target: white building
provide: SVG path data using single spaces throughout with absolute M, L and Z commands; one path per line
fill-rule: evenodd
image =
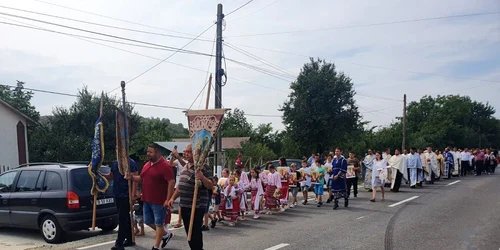
M 4 101 L 0 99 L 0 173 L 16 167 L 21 164 L 28 163 L 28 156 L 27 125 L 35 123 L 30 118 Z

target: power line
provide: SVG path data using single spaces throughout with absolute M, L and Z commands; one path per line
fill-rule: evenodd
M 390 98 L 379 96 L 372 95 L 366 94 L 356 93 L 356 95 L 367 97 L 379 99 L 393 101 L 399 102 L 403 102 L 403 100 Z
M 9 7 L 7 6 L 0 6 L 0 8 L 2 8 L 19 11 L 29 13 L 46 16 L 61 19 L 66 20 L 83 23 L 93 25 L 110 28 L 115 29 L 128 31 L 147 34 L 154 35 L 169 37 L 183 39 L 192 39 L 192 37 L 181 36 L 165 34 L 161 33 L 151 32 L 140 30 L 121 27 L 103 24 L 92 22 L 81 20 L 70 18 L 60 16 L 49 14 L 38 12 Z M 202 41 L 211 42 L 211 40 L 203 39 L 197 39 L 195 40 Z
M 271 3 L 267 5 L 262 8 L 261 8 L 256 11 L 249 14 L 233 20 L 230 20 L 230 22 L 235 22 L 242 19 L 247 18 L 247 17 L 257 13 L 271 6 L 280 0 L 276 0 Z
M 192 109 L 191 108 L 194 104 L 198 98 L 204 91 L 206 87 L 209 83 L 209 76 L 212 59 L 212 56 L 209 60 L 209 63 L 207 68 L 206 81 L 203 88 L 202 89 L 192 103 L 188 109 Z M 213 52 L 215 47 L 217 35 L 217 33 L 215 33 L 215 35 L 212 46 L 211 54 L 213 54 Z M 204 98 L 200 98 L 200 104 L 203 99 Z
M 236 9 L 232 11 L 227 14 L 225 14 L 225 18 L 226 17 L 235 12 L 239 10 L 247 5 L 253 1 L 254 0 L 250 0 L 244 4 Z
M 170 49 L 179 50 L 179 49 L 174 47 L 158 44 L 132 39 L 127 38 L 103 33 L 93 31 L 60 24 L 45 21 L 31 18 L 27 17 L 20 16 L 7 13 L 0 12 L 0 15 L 4 15 L 19 18 L 37 22 L 39 22 L 47 24 L 61 27 L 80 31 L 89 33 L 103 36 L 110 37 L 117 39 L 129 41 L 139 43 L 156 46 Z M 192 52 L 196 53 L 200 53 L 195 51 L 183 50 L 186 51 Z M 195 40 L 192 40 L 188 43 L 190 43 Z M 183 49 L 182 47 L 181 50 Z
M 225 45 L 236 51 L 245 55 L 249 57 L 267 65 L 285 74 L 294 78 L 298 77 L 297 76 L 290 73 L 284 69 L 259 57 L 249 52 L 242 49 L 236 47 L 228 43 L 225 43 Z
M 178 50 L 173 53 L 161 61 L 149 68 L 145 71 L 136 76 L 127 82 L 128 84 L 132 82 L 143 75 L 155 68 L 173 56 L 193 42 L 194 40 L 202 35 L 215 25 L 215 23 L 211 25 L 192 40 L 187 43 L 182 47 Z M 118 85 L 118 87 L 110 91 L 111 92 L 112 92 L 118 89 L 119 87 Z
M 324 28 L 313 29 L 301 30 L 290 31 L 276 32 L 263 33 L 251 34 L 242 35 L 228 36 L 229 37 L 243 37 L 262 36 L 271 35 L 290 34 L 295 33 L 312 32 L 330 30 L 334 30 L 352 28 L 368 27 L 377 26 L 389 25 L 398 24 L 427 21 L 434 20 L 448 19 L 457 18 L 462 18 L 466 17 L 479 16 L 499 14 L 500 12 L 484 12 L 480 13 L 475 13 L 459 15 L 444 16 L 436 17 L 423 18 L 407 20 L 387 22 L 384 22 L 368 24 L 352 25 L 336 27 Z
M 500 83 L 500 81 L 489 80 L 483 79 L 471 78 L 458 76 L 430 73 L 420 72 L 416 71 L 404 70 L 379 66 L 364 64 L 340 60 L 333 60 L 339 63 L 343 63 L 360 66 L 371 68 L 380 69 L 390 71 L 403 72 L 407 73 L 423 75 L 432 76 L 437 76 L 447 78 L 451 78 L 472 81 L 476 81 L 492 83 Z M 272 49 L 262 48 L 246 45 L 238 44 L 236 45 L 254 49 L 284 54 L 307 58 L 311 58 L 315 56 L 304 55 L 300 54 L 282 51 Z
M 174 33 L 192 36 L 193 37 L 197 36 L 192 34 L 171 30 L 163 28 L 135 22 L 116 18 L 91 12 L 78 9 L 66 6 L 53 3 L 40 0 L 33 0 L 38 2 L 55 6 L 62 8 L 68 9 L 79 12 L 88 14 L 105 18 L 113 20 L 127 23 L 141 26 L 151 28 L 162 30 Z
M 160 50 L 167 51 L 175 51 L 179 49 L 174 49 L 159 47 L 148 46 L 123 42 L 116 41 L 112 40 L 104 39 L 93 37 L 80 35 L 69 33 L 52 30 L 38 27 L 5 22 L 0 21 L 1 24 L 10 25 L 25 28 L 48 32 L 53 33 L 70 36 L 82 38 L 95 40 L 125 45 L 144 48 Z M 214 55 L 199 52 L 188 50 L 181 50 L 180 53 L 192 54 L 197 55 L 201 55 L 205 56 L 214 57 Z M 13 21 L 12 19 L 4 18 L 5 19 Z
M 294 81 L 283 78 L 286 77 L 290 79 L 291 79 L 290 76 L 284 75 L 278 72 L 276 72 L 271 70 L 265 69 L 255 66 L 245 63 L 232 59 L 226 58 L 227 60 L 235 63 L 242 66 L 253 70 L 270 76 L 275 78 L 289 83 L 290 81 Z

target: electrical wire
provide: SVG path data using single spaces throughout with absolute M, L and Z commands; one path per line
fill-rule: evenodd
M 253 70 L 270 76 L 275 78 L 289 83 L 291 81 L 295 80 L 294 78 L 293 80 L 288 76 L 281 74 L 281 73 L 266 69 L 261 68 L 256 66 L 245 63 L 232 59 L 227 58 L 227 60 L 235 63 L 242 66 Z M 286 77 L 290 79 L 288 79 L 284 78 Z
M 206 82 L 204 86 L 198 95 L 193 102 L 189 107 L 188 110 L 190 110 L 200 95 L 201 94 L 203 93 L 206 87 L 209 82 L 210 66 L 211 68 L 212 56 L 209 60 L 208 67 L 207 67 Z M 215 34 L 215 36 L 213 42 L 211 53 L 212 55 L 215 47 L 217 35 L 217 31 Z M 201 107 L 201 103 L 203 99 L 204 98 L 200 98 L 200 105 Z
M 230 20 L 230 22 L 235 22 L 242 19 L 247 18 L 247 17 L 255 14 L 273 5 L 280 0 L 276 0 L 271 3 L 262 8 L 261 8 L 256 11 L 249 14 L 233 20 Z
M 192 39 L 192 37 L 181 36 L 159 33 L 140 30 L 121 27 L 103 24 L 92 22 L 81 20 L 70 18 L 60 16 L 44 13 L 27 10 L 21 9 L 5 6 L 0 6 L 0 8 L 8 9 L 13 10 L 29 13 L 46 16 L 61 19 L 66 20 L 83 23 L 93 25 L 110 28 L 115 29 L 128 31 L 147 34 L 154 35 L 169 37 L 173 38 L 186 39 Z M 195 40 L 200 41 L 211 42 L 211 40 L 205 39 L 197 39 Z
M 414 19 L 398 21 L 384 22 L 368 24 L 352 25 L 343 26 L 337 27 L 323 28 L 302 30 L 275 32 L 264 33 L 250 34 L 243 35 L 227 36 L 228 37 L 246 37 L 259 36 L 276 35 L 297 33 L 312 32 L 320 31 L 333 30 L 353 28 L 380 26 L 397 24 L 401 24 L 415 22 L 420 22 L 425 21 L 446 19 L 459 18 L 478 16 L 492 15 L 499 14 L 500 12 L 496 11 L 497 12 L 487 12 L 466 14 L 435 17 L 423 18 Z
M 116 18 L 104 15 L 78 9 L 62 5 L 40 0 L 33 0 L 42 3 L 47 4 L 58 7 L 68 9 L 79 12 L 96 16 L 106 18 L 112 20 L 123 22 L 140 26 L 157 29 L 166 31 L 179 34 L 188 35 L 193 37 L 197 36 L 196 35 L 178 31 L 166 29 L 165 28 L 148 25 L 126 20 Z
M 229 16 L 230 14 L 234 13 L 247 5 L 253 1 L 254 0 L 250 0 L 241 6 L 232 11 L 227 14 L 225 14 L 225 17 Z
M 297 76 L 276 65 L 265 60 L 249 52 L 242 49 L 236 47 L 228 43 L 224 43 L 225 45 L 234 50 L 245 55 L 262 63 L 268 65 L 268 66 L 277 70 L 285 74 L 294 78 L 298 77 Z
M 129 41 L 139 43 L 156 46 L 175 50 L 180 50 L 184 49 L 182 47 L 181 49 L 169 46 L 142 41 L 134 39 L 131 39 L 123 37 L 107 34 L 93 31 L 64 25 L 45 21 L 31 18 L 27 17 L 20 16 L 7 13 L 0 12 L 0 15 L 4 15 L 19 18 L 37 22 L 39 22 L 47 24 L 61 27 L 80 31 L 84 32 L 98 35 L 102 36 L 111 37 L 117 39 Z M 200 52 L 191 51 L 189 52 L 198 53 Z M 191 40 L 189 43 L 193 42 L 195 40 Z M 188 51 L 190 50 L 182 50 L 184 51 Z
M 164 59 L 146 70 L 128 81 L 127 82 L 128 84 L 132 82 L 143 75 L 155 68 L 170 58 L 176 54 L 182 49 L 183 49 L 194 41 L 194 39 L 187 43 L 177 51 L 176 51 Z M 215 23 L 214 23 L 211 25 L 197 36 L 195 39 L 201 36 L 215 25 Z M 111 92 L 112 92 L 118 89 L 119 87 L 116 88 L 110 91 Z
M 388 71 L 402 72 L 407 73 L 422 75 L 431 76 L 435 76 L 447 78 L 451 78 L 472 81 L 476 81 L 492 83 L 500 83 L 500 81 L 489 80 L 483 79 L 471 78 L 458 76 L 429 73 L 414 71 L 408 70 L 404 70 L 392 68 L 380 66 L 371 65 L 352 62 L 348 61 L 340 60 L 334 60 L 335 62 L 340 63 L 344 63 L 354 65 L 371 68 L 380 69 Z M 301 57 L 310 58 L 315 56 L 311 56 L 294 53 L 276 50 L 272 49 L 262 48 L 246 45 L 240 44 L 235 45 L 251 48 L 253 49 L 266 51 L 283 54 L 291 55 Z

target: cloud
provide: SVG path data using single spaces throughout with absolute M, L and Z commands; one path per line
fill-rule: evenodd
M 489 12 L 500 9 L 497 1 L 434 1 L 348 2 L 325 0 L 321 1 L 280 1 L 270 7 L 236 22 L 231 21 L 260 9 L 269 3 L 256 1 L 226 17 L 224 36 L 225 41 L 254 54 L 297 76 L 308 56 L 324 58 L 335 63 L 338 69 L 351 77 L 357 92 L 364 95 L 355 96 L 364 117 L 374 125 L 387 125 L 402 112 L 402 102 L 366 96 L 380 96 L 391 99 L 401 99 L 406 92 L 409 101 L 415 101 L 425 94 L 435 95 L 445 93 L 468 94 L 472 99 L 489 103 L 499 109 L 498 84 L 491 84 L 483 89 L 484 82 L 437 76 L 447 75 L 500 81 L 500 45 L 500 15 L 494 15 L 415 22 L 401 24 L 339 29 L 278 35 L 245 37 L 230 37 L 237 35 L 346 26 L 472 13 Z M 11 82 L 18 80 L 26 81 L 29 87 L 74 93 L 85 84 L 95 92 L 108 91 L 117 87 L 122 80 L 127 82 L 127 96 L 130 101 L 180 107 L 204 108 L 205 92 L 193 103 L 207 79 L 207 71 L 214 72 L 214 61 L 208 57 L 178 53 L 165 62 L 132 81 L 135 77 L 149 69 L 160 61 L 148 57 L 165 59 L 171 52 L 113 44 L 109 45 L 144 55 L 130 53 L 65 36 L 0 25 L 0 33 L 9 35 L 0 39 L 0 80 Z M 10 0 L 5 5 L 89 21 L 165 34 L 182 35 L 165 30 L 175 30 L 183 33 L 198 34 L 212 24 L 215 19 L 216 4 L 210 1 L 152 1 L 147 4 L 138 2 L 96 1 L 55 1 L 60 4 L 117 18 L 164 28 L 160 29 L 131 24 L 35 2 L 14 1 Z M 227 61 L 228 82 L 223 89 L 223 106 L 230 108 L 239 108 L 250 114 L 280 115 L 278 108 L 286 99 L 290 81 L 280 80 Z M 120 36 L 175 47 L 183 47 L 189 40 L 124 31 L 8 11 L 14 13 Z M 69 97 L 57 97 L 36 93 L 34 100 L 36 107 L 46 114 L 57 105 L 69 106 L 75 100 Z M 168 118 L 173 122 L 187 125 L 184 113 L 175 110 L 136 106 L 141 115 Z M 225 46 L 224 51 L 226 57 L 260 67 L 266 66 Z M 271 122 L 276 129 L 284 129 L 280 118 L 272 117 L 248 116 L 254 124 Z M 185 48 L 206 53 L 212 50 L 212 42 L 196 41 Z M 228 12 L 242 5 L 246 0 L 225 1 L 224 12 Z M 43 27 L 74 33 L 81 33 L 38 23 L 28 22 Z M 245 45 L 307 56 L 299 56 L 240 46 Z M 216 32 L 213 28 L 202 36 L 212 41 Z M 213 108 L 214 92 L 212 88 L 210 104 Z M 233 79 L 240 79 L 252 83 L 243 83 Z M 179 66 L 171 63 L 181 64 L 191 68 Z

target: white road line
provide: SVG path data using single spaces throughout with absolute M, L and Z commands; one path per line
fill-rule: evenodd
M 389 205 L 388 207 L 394 207 L 404 203 L 415 199 L 419 197 L 420 196 L 415 196 L 411 197 L 402 201 Z
M 447 186 L 448 186 L 461 182 L 461 180 L 457 180 L 457 181 L 452 182 L 446 185 Z
M 88 249 L 101 246 L 109 244 L 115 243 L 114 239 L 113 241 L 106 242 L 93 245 L 83 247 L 77 248 L 77 250 L 81 250 Z
M 355 219 L 358 220 L 364 218 L 366 216 L 362 216 L 357 218 Z
M 282 243 L 280 244 L 279 244 L 275 246 L 265 249 L 266 250 L 276 250 L 287 246 L 290 244 Z

